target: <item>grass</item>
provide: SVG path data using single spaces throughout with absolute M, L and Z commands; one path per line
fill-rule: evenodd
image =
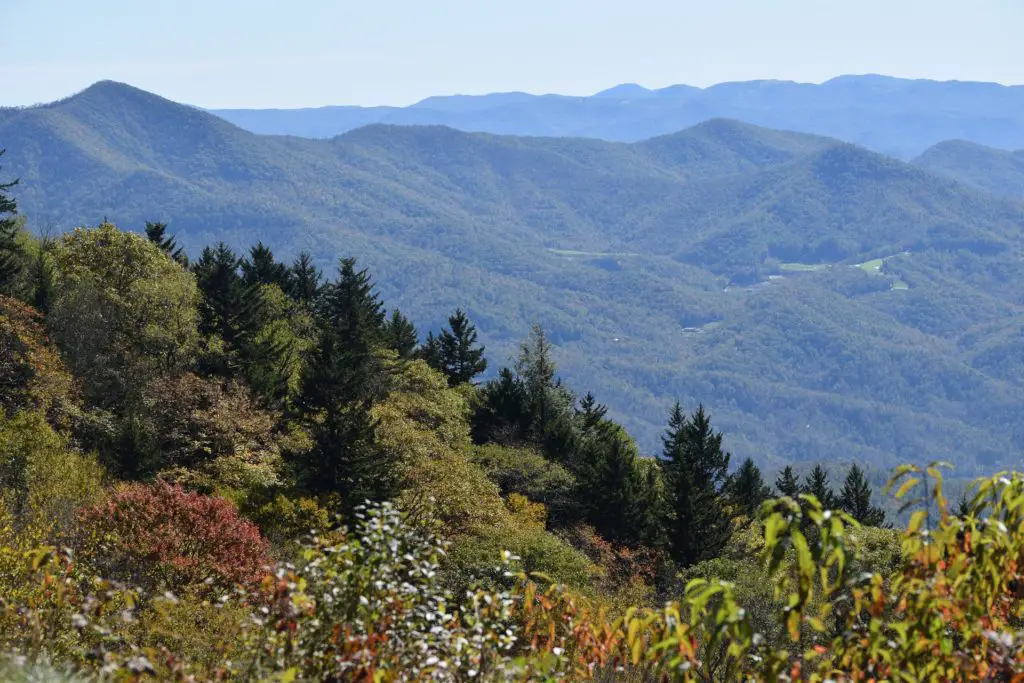
M 886 257 L 884 258 L 874 259 L 854 266 L 871 273 L 880 273 L 882 266 L 887 258 L 892 258 L 890 257 Z
M 779 265 L 780 270 L 795 272 L 814 272 L 826 270 L 832 266 L 829 264 L 815 264 L 793 263 L 783 263 Z
M 625 252 L 593 252 L 561 249 L 547 248 L 547 251 L 558 256 L 575 257 L 628 257 L 637 256 L 640 254 Z

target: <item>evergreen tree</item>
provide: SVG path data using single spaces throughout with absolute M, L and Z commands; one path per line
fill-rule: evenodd
M 321 339 L 305 370 L 301 395 L 297 402 L 309 425 L 315 446 L 301 465 L 308 487 L 315 492 L 340 492 L 348 506 L 355 506 L 367 499 L 378 499 L 387 495 L 392 469 L 374 445 L 374 426 L 370 413 L 371 406 L 385 391 L 383 370 L 374 349 L 382 338 L 383 312 L 368 272 L 355 270 L 355 259 L 343 259 L 340 265 L 339 281 L 326 286 L 320 312 Z
M 467 383 L 486 370 L 487 362 L 484 356 L 485 347 L 477 345 L 477 333 L 475 327 L 461 309 L 457 309 L 448 319 L 449 328 L 442 330 L 437 340 L 436 368 L 445 374 L 451 386 Z
M 799 482 L 799 476 L 795 475 L 791 466 L 787 465 L 779 475 L 776 480 L 775 487 L 780 497 L 787 496 L 796 501 L 801 490 L 801 486 Z
M 179 263 L 184 267 L 188 267 L 189 263 L 188 258 L 183 249 L 177 245 L 175 237 L 166 235 L 167 224 L 160 222 L 151 222 L 147 221 L 145 225 L 145 230 L 148 240 L 159 247 L 173 259 Z
M 259 288 L 247 286 L 238 272 L 240 259 L 228 245 L 221 242 L 214 248 L 206 247 L 192 268 L 204 300 L 200 308 L 200 330 L 206 334 L 217 334 L 230 346 L 237 349 L 243 347 L 246 341 L 258 332 L 267 321 Z
M 418 343 L 418 334 L 414 325 L 397 309 L 392 312 L 385 331 L 385 335 L 387 346 L 398 353 L 399 357 L 405 359 L 413 357 Z
M 762 503 L 770 497 L 771 493 L 770 489 L 765 483 L 761 472 L 752 459 L 746 458 L 732 478 L 730 492 L 734 505 L 748 517 L 752 519 L 756 517 Z
M 557 409 L 555 391 L 560 385 L 555 380 L 556 367 L 552 357 L 552 347 L 543 329 L 539 324 L 534 324 L 526 340 L 521 343 L 520 352 L 515 367 L 516 373 L 523 383 L 532 417 L 533 426 L 542 433 L 551 416 Z
M 508 445 L 522 443 L 532 429 L 533 423 L 528 394 L 523 382 L 508 368 L 501 368 L 497 377 L 488 382 L 482 389 L 482 398 L 480 406 L 473 416 L 472 432 L 474 441 L 479 444 L 494 442 Z
M 271 321 L 261 287 L 247 285 L 239 274 L 240 260 L 231 248 L 221 241 L 215 248 L 206 247 L 191 268 L 203 297 L 200 307 L 200 330 L 203 334 L 219 336 L 225 344 L 227 355 L 211 361 L 208 371 L 214 374 L 229 375 L 239 371 L 251 378 L 270 375 L 290 350 L 259 343 L 259 334 Z
M 828 482 L 828 476 L 824 469 L 820 464 L 816 464 L 814 468 L 808 477 L 802 491 L 815 496 L 825 509 L 835 509 L 837 502 L 835 493 Z
M 581 428 L 584 433 L 589 433 L 596 429 L 602 422 L 605 418 L 608 409 L 605 405 L 598 403 L 596 399 L 592 393 L 588 392 L 581 401 L 577 413 L 579 417 Z
M 658 545 L 661 533 L 661 520 L 660 487 L 654 479 L 656 472 L 654 467 L 643 468 L 635 445 L 622 428 L 612 422 L 604 422 L 584 446 L 587 466 L 580 471 L 580 497 L 584 502 L 587 519 L 604 538 L 629 545 L 641 544 Z
M 17 204 L 14 198 L 10 196 L 10 190 L 19 183 L 17 179 L 7 183 L 0 183 L 0 294 L 11 296 L 19 296 L 23 287 L 27 267 L 26 258 L 21 242 L 21 228 L 17 213 Z M 0 157 L 4 154 L 5 150 L 0 149 Z
M 379 345 L 385 337 L 385 312 L 367 269 L 357 270 L 355 258 L 345 258 L 340 261 L 338 281 L 326 285 L 322 294 L 318 314 L 328 327 L 339 331 L 343 336 L 347 334 L 358 335 L 371 347 Z
M 838 498 L 838 506 L 863 525 L 867 526 L 878 527 L 885 525 L 885 511 L 871 505 L 871 490 L 862 470 L 854 463 L 848 472 Z
M 722 434 L 712 431 L 709 418 L 701 404 L 691 418 L 686 419 L 678 402 L 670 413 L 669 425 L 663 438 L 667 495 L 672 507 L 673 517 L 668 539 L 674 560 L 685 566 L 716 557 L 721 553 L 730 536 L 730 520 L 724 507 L 723 491 L 729 484 L 728 468 L 730 455 L 721 449 Z
M 312 258 L 308 252 L 302 251 L 289 270 L 287 293 L 296 301 L 312 308 L 316 307 L 323 288 L 321 271 L 313 264 Z
M 441 365 L 441 354 L 440 339 L 429 330 L 427 336 L 424 342 L 416 351 L 416 357 L 423 359 L 431 368 L 438 369 Z
M 289 283 L 289 269 L 285 264 L 277 262 L 270 248 L 265 245 L 260 241 L 255 246 L 251 247 L 249 257 L 241 261 L 242 277 L 247 286 L 268 285 L 276 285 L 284 291 L 288 291 Z
M 42 238 L 40 242 L 39 251 L 33 264 L 31 273 L 33 293 L 32 303 L 36 309 L 44 313 L 49 313 L 54 300 L 55 292 L 54 274 L 49 252 L 52 247 L 51 241 L 47 238 Z

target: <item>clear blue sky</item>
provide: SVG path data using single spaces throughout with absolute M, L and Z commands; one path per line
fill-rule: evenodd
M 818 82 L 843 73 L 882 73 L 897 76 L 1024 83 L 1024 0 L 418 0 L 0 0 L 0 105 L 30 104 L 64 97 L 100 79 L 120 80 L 176 100 L 207 107 L 289 107 L 331 104 L 408 104 L 430 95 L 518 90 L 585 95 L 624 81 L 655 87 L 683 83 L 702 86 L 724 81 L 771 78 Z

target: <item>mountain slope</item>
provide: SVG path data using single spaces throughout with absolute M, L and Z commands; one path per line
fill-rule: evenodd
M 833 140 L 717 119 L 684 131 L 634 144 L 471 134 L 441 127 L 367 126 L 331 140 L 257 136 L 210 115 L 118 84 L 101 84 L 61 103 L 0 114 L 5 173 L 21 176 L 18 200 L 35 228 L 63 229 L 107 218 L 137 230 L 145 220 L 164 220 L 191 251 L 220 238 L 242 249 L 262 238 L 283 258 L 309 248 L 326 269 L 349 253 L 371 268 L 387 300 L 427 328 L 461 305 L 478 324 L 496 370 L 535 320 L 549 329 L 567 382 L 580 390 L 592 389 L 652 452 L 672 400 L 707 404 L 737 457 L 751 455 L 772 465 L 786 460 L 858 458 L 879 466 L 906 459 L 954 458 L 966 473 L 1013 461 L 1024 442 L 1024 373 L 1003 373 L 1014 366 L 1013 326 L 1023 313 L 1024 285 L 1018 278 L 1024 204 L 988 195 L 906 164 Z
M 1003 196 L 1024 199 L 1024 150 L 1010 152 L 991 148 L 961 140 L 952 140 L 933 146 L 912 162 L 919 168 L 954 179 L 965 184 Z
M 1002 149 L 1024 149 L 1024 87 L 972 82 L 913 80 L 870 75 L 839 77 L 818 85 L 779 81 L 756 81 L 720 84 L 703 89 L 682 85 L 653 90 L 634 84 L 619 85 L 588 97 L 503 93 L 475 96 L 432 97 L 408 107 L 335 107 L 288 110 L 214 110 L 216 114 L 253 132 L 327 138 L 373 122 L 400 125 L 444 125 L 467 131 L 540 136 L 577 136 L 632 142 L 669 133 L 715 118 L 731 118 L 762 126 L 829 136 L 906 159 L 920 155 L 926 148 L 948 139 L 963 139 Z

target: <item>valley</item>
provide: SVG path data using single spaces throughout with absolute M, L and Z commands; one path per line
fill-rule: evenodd
M 120 84 L 102 83 L 60 103 L 0 113 L 5 169 L 20 178 L 19 204 L 36 232 L 60 231 L 106 219 L 138 231 L 145 221 L 164 221 L 188 250 L 222 239 L 238 249 L 263 239 L 285 260 L 306 249 L 329 271 L 340 256 L 355 256 L 375 274 L 384 299 L 414 319 L 424 336 L 458 306 L 468 310 L 497 365 L 507 363 L 532 323 L 541 322 L 555 344 L 560 373 L 575 390 L 594 392 L 650 453 L 657 452 L 667 410 L 674 400 L 707 406 L 734 454 L 773 467 L 789 461 L 856 460 L 881 468 L 926 454 L 956 461 L 964 475 L 1012 462 L 1024 443 L 1024 417 L 1012 407 L 1024 400 L 1024 376 L 1006 327 L 1019 318 L 1024 296 L 1019 277 L 1024 207 L 1016 198 L 838 141 L 717 118 L 673 134 L 628 144 L 588 139 L 497 136 L 433 126 L 367 126 L 328 141 L 253 135 L 207 113 Z

